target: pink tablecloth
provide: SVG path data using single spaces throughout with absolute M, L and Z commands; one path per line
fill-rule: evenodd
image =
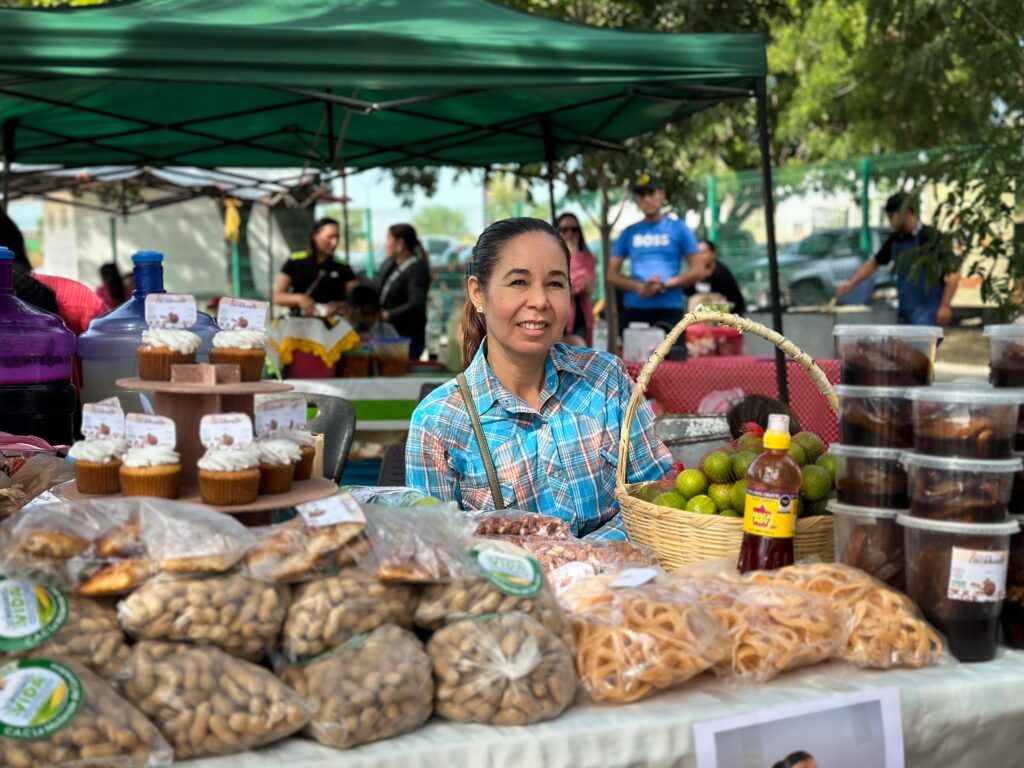
M 729 399 L 755 394 L 778 397 L 775 363 L 774 359 L 746 356 L 728 357 L 704 357 L 681 362 L 664 361 L 658 367 L 647 390 L 647 397 L 656 399 L 666 413 L 696 413 L 702 401 L 717 392 L 726 392 Z M 795 361 L 787 361 L 788 385 L 791 405 L 803 429 L 817 433 L 828 444 L 839 440 L 837 419 L 827 401 L 819 392 L 808 374 Z M 833 385 L 839 381 L 839 360 L 820 359 L 815 361 Z M 643 366 L 641 362 L 626 363 L 630 374 L 635 380 Z

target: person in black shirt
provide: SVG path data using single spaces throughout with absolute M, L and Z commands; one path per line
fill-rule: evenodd
M 939 259 L 940 264 L 949 264 L 952 260 L 948 241 L 934 228 L 923 225 L 918 218 L 914 203 L 905 194 L 895 194 L 887 200 L 885 210 L 893 230 L 874 257 L 865 261 L 850 280 L 836 290 L 837 297 L 846 295 L 859 283 L 874 273 L 878 265 L 894 264 L 898 295 L 898 318 L 902 324 L 947 326 L 952 318 L 951 302 L 959 284 L 959 272 L 955 269 L 946 271 L 942 279 L 937 281 L 931 278 L 926 269 L 913 270 L 914 261 Z
M 340 238 L 338 222 L 330 218 L 322 218 L 316 222 L 311 233 L 309 248 L 292 254 L 282 268 L 275 281 L 272 299 L 275 304 L 290 307 L 292 314 L 310 317 L 317 314 L 316 305 L 326 305 L 326 315 L 331 316 L 337 314 L 343 309 L 348 291 L 358 283 L 355 274 L 349 265 L 334 254 Z
M 684 291 L 689 298 L 697 294 L 717 294 L 721 296 L 732 305 L 731 312 L 740 316 L 746 312 L 745 300 L 732 273 L 722 262 L 718 261 L 716 246 L 710 240 L 701 240 L 698 245 L 698 255 L 712 271 L 709 277 L 684 287 Z
M 426 252 L 419 240 L 415 228 L 408 224 L 401 223 L 389 226 L 385 246 L 388 258 L 382 263 L 378 285 L 382 321 L 393 325 L 402 336 L 410 338 L 410 358 L 417 361 L 424 350 L 427 318 L 427 297 L 431 281 L 430 270 Z

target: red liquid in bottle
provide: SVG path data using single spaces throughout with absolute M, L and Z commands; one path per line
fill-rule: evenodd
M 764 438 L 765 452 L 751 463 L 746 475 L 747 489 L 744 516 L 744 532 L 738 564 L 741 573 L 757 570 L 770 570 L 792 565 L 794 561 L 793 538 L 798 510 L 802 474 L 800 468 L 787 454 L 790 442 L 787 415 L 772 415 Z

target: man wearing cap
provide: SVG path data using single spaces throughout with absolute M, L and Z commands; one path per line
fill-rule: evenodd
M 633 188 L 636 204 L 644 214 L 644 219 L 626 228 L 614 245 L 609 263 L 609 282 L 624 293 L 624 307 L 623 328 L 633 321 L 674 326 L 682 318 L 685 301 L 682 289 L 710 276 L 711 272 L 705 260 L 698 257 L 698 243 L 693 233 L 683 221 L 663 215 L 662 210 L 666 195 L 662 181 L 648 171 L 637 175 Z M 630 258 L 631 272 L 629 276 L 622 274 L 622 263 L 625 258 Z
M 936 282 L 927 272 L 922 263 L 920 270 L 913 271 L 915 261 L 939 257 L 945 262 L 948 258 L 948 241 L 934 228 L 923 225 L 918 218 L 914 202 L 906 195 L 897 193 L 888 199 L 885 206 L 885 212 L 894 231 L 885 241 L 875 256 L 865 261 L 849 281 L 837 288 L 836 294 L 841 297 L 848 293 L 859 283 L 873 274 L 879 265 L 894 263 L 898 296 L 898 318 L 902 324 L 947 326 L 952 318 L 951 302 L 959 284 L 959 273 L 955 270 Z

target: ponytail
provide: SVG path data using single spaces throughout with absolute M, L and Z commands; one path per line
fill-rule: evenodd
M 475 357 L 486 335 L 486 327 L 483 315 L 477 311 L 471 300 L 467 299 L 464 307 L 461 325 L 461 340 L 462 362 L 464 369 L 468 367 Z

